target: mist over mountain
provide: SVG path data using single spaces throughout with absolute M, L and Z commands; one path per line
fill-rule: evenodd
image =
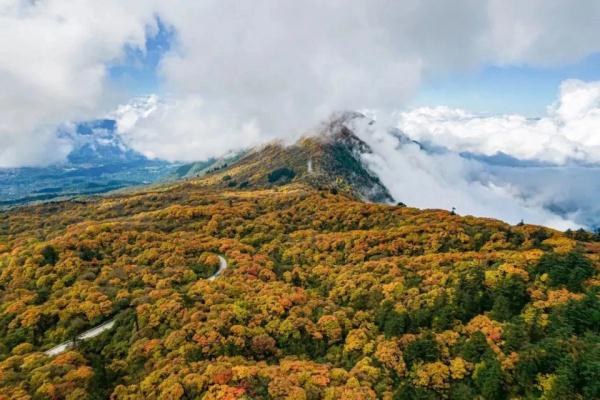
M 152 113 L 160 103 L 156 97 L 140 99 L 105 118 L 62 127 L 58 135 L 71 149 L 64 162 L 43 168 L 0 169 L 0 194 L 4 205 L 102 192 L 159 181 L 201 176 L 217 168 L 225 168 L 249 157 L 255 158 L 259 171 L 274 162 L 281 168 L 305 169 L 310 161 L 314 182 L 320 174 L 341 177 L 362 198 L 369 201 L 400 202 L 423 208 L 455 209 L 462 214 L 494 217 L 513 223 L 524 221 L 563 229 L 594 229 L 600 225 L 600 207 L 595 200 L 600 194 L 600 189 L 597 178 L 600 168 L 593 165 L 560 166 L 548 161 L 522 159 L 500 152 L 492 155 L 476 152 L 460 152 L 436 142 L 435 136 L 419 141 L 386 120 L 356 112 L 338 113 L 306 133 L 305 138 L 265 147 L 286 150 L 282 154 L 263 151 L 263 145 L 233 145 L 240 150 L 228 153 L 215 152 L 200 154 L 194 163 L 171 162 L 150 158 L 131 147 L 137 145 L 128 132 Z M 311 143 L 321 152 L 310 156 L 306 146 Z M 238 185 L 248 180 L 248 176 L 238 178 Z
M 102 119 L 76 124 L 73 130 L 65 130 L 59 133 L 59 137 L 67 139 L 73 148 L 67 156 L 65 164 L 82 166 L 91 165 L 97 166 L 124 163 L 131 163 L 147 161 L 148 158 L 127 146 L 123 141 L 117 130 L 116 121 L 111 119 Z
M 311 130 L 297 142 L 260 145 L 239 158 L 230 158 L 228 164 L 236 171 L 233 175 L 226 164 L 221 174 L 234 177 L 223 184 L 223 188 L 255 183 L 260 175 L 266 184 L 266 171 L 291 169 L 294 178 L 318 182 L 317 176 L 338 177 L 360 198 L 370 201 L 401 202 L 415 207 L 456 209 L 458 213 L 498 218 L 514 224 L 522 221 L 554 227 L 561 230 L 581 228 L 594 229 L 600 224 L 600 208 L 595 200 L 600 194 L 597 178 L 600 168 L 593 165 L 559 166 L 546 161 L 524 160 L 508 155 L 458 152 L 430 141 L 420 142 L 384 120 L 380 121 L 358 112 L 338 113 Z M 194 166 L 190 163 L 188 176 L 201 176 L 215 169 L 201 163 Z M 241 162 L 243 174 L 235 168 L 236 164 Z M 254 173 L 247 169 L 251 159 Z M 309 160 L 313 173 L 308 174 Z M 368 180 L 357 179 L 364 175 Z
M 166 178 L 178 168 L 179 164 L 150 159 L 126 145 L 118 133 L 115 119 L 101 119 L 63 126 L 57 134 L 63 146 L 69 149 L 64 160 L 48 166 L 40 167 L 0 168 L 0 206 L 70 197 L 85 194 L 101 193 L 125 187 L 151 183 Z
M 435 142 L 435 138 L 422 142 L 384 121 L 378 121 L 364 117 L 350 121 L 350 129 L 370 146 L 372 152 L 361 156 L 366 164 L 381 180 L 396 200 L 422 208 L 456 208 L 459 213 L 498 218 L 516 224 L 522 220 L 562 229 L 585 227 L 592 230 L 600 225 L 600 208 L 596 199 L 600 196 L 599 165 L 556 165 L 550 162 L 522 159 L 507 155 L 498 154 L 491 156 L 480 153 L 468 153 L 458 152 Z

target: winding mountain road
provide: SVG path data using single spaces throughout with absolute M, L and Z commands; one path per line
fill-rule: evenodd
M 86 340 L 97 336 L 101 334 L 101 333 L 110 329 L 114 326 L 115 322 L 114 319 L 104 323 L 85 332 L 77 336 L 77 340 Z M 75 342 L 71 340 L 62 343 L 44 352 L 48 356 L 55 356 L 64 352 L 74 346 Z
M 214 281 L 217 277 L 221 275 L 228 266 L 227 262 L 225 258 L 219 255 L 218 257 L 219 259 L 219 268 L 213 275 L 206 279 L 209 281 Z
M 93 338 L 110 329 L 115 325 L 115 319 L 113 319 L 84 332 L 76 337 L 76 340 L 70 340 L 62 343 L 44 352 L 48 356 L 52 357 L 62 353 L 71 348 L 74 347 L 76 341 L 80 341 Z M 209 281 L 213 281 L 223 273 L 228 266 L 226 259 L 219 255 L 219 269 L 211 276 L 206 279 Z

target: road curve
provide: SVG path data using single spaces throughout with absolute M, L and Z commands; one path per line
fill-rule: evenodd
M 104 323 L 85 332 L 77 336 L 77 340 L 86 340 L 97 336 L 101 334 L 101 333 L 110 329 L 114 326 L 115 322 L 114 319 Z M 74 346 L 74 341 L 70 340 L 52 348 L 44 352 L 49 356 L 54 356 L 59 354 L 65 351 Z
M 219 255 L 218 257 L 219 259 L 219 268 L 213 275 L 206 279 L 209 281 L 213 281 L 214 280 L 223 273 L 223 272 L 228 266 L 227 262 L 225 258 Z
M 71 348 L 74 347 L 76 341 L 91 339 L 112 328 L 115 324 L 115 318 L 84 332 L 76 337 L 76 340 L 72 340 L 64 342 L 44 352 L 45 355 L 52 357 L 62 353 Z M 206 279 L 209 281 L 214 281 L 217 277 L 221 275 L 228 266 L 226 259 L 219 255 L 219 269 L 211 276 Z

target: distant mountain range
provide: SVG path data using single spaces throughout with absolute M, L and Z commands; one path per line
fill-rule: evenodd
M 60 136 L 68 138 L 73 144 L 74 148 L 67 157 L 68 164 L 84 167 L 89 166 L 112 165 L 127 163 L 142 163 L 149 160 L 144 155 L 128 147 L 117 133 L 116 121 L 111 119 L 101 119 L 93 121 L 81 123 L 77 125 L 74 131 L 68 131 L 60 132 Z
M 63 129 L 58 133 L 60 137 L 70 142 L 73 146 L 64 163 L 43 167 L 33 167 L 0 169 L 0 206 L 4 206 L 31 202 L 73 197 L 79 195 L 101 193 L 125 187 L 151 183 L 175 176 L 182 164 L 150 159 L 126 145 L 117 132 L 116 121 L 109 119 L 101 119 L 77 124 L 73 129 Z

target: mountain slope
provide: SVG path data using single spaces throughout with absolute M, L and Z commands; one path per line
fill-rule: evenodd
M 598 369 L 600 362 L 600 246 L 593 242 L 579 242 L 559 232 L 531 225 L 512 226 L 496 220 L 461 216 L 442 210 L 421 210 L 359 201 L 360 190 L 339 184 L 340 180 L 377 185 L 364 170 L 344 170 L 346 157 L 367 149 L 341 129 L 328 138 L 306 138 L 293 146 L 270 145 L 247 154 L 236 163 L 196 178 L 125 194 L 24 207 L 0 213 L 0 398 L 163 399 L 408 399 L 599 398 Z M 54 358 L 43 352 L 113 318 L 113 328 Z M 226 257 L 229 267 L 216 281 L 205 280 L 218 266 L 219 256 Z M 281 167 L 294 171 L 274 174 Z
M 361 118 L 360 114 L 347 114 L 334 119 L 313 136 L 308 136 L 291 145 L 276 142 L 248 151 L 237 160 L 216 164 L 200 175 L 205 183 L 222 188 L 263 188 L 286 184 L 291 182 L 308 184 L 316 188 L 336 190 L 359 199 L 376 202 L 392 202 L 393 199 L 385 187 L 374 174 L 370 172 L 361 160 L 361 155 L 372 152 L 368 145 L 352 133 L 346 123 L 348 118 Z

